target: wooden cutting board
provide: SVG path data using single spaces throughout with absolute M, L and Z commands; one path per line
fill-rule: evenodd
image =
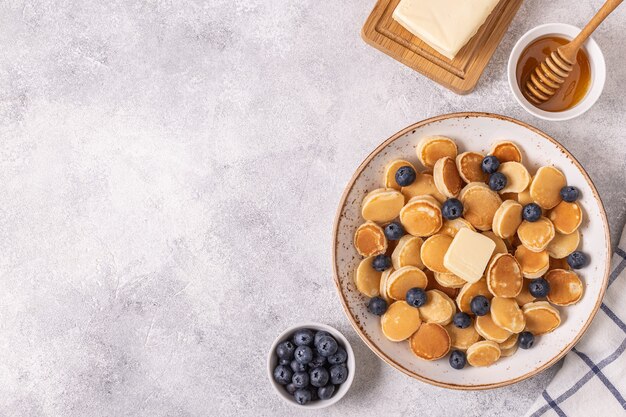
M 400 0 L 378 0 L 362 30 L 362 37 L 369 44 L 458 94 L 467 94 L 474 89 L 482 73 L 513 19 L 523 0 L 501 0 L 489 17 L 476 34 L 459 52 L 455 58 L 451 60 L 440 54 L 420 39 L 414 36 L 391 17 Z

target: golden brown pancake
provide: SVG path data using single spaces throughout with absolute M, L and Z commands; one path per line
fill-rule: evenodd
M 419 307 L 420 316 L 424 322 L 446 325 L 452 321 L 453 316 L 456 311 L 456 306 L 452 300 L 444 292 L 437 290 L 426 291 L 427 301 L 423 306 Z
M 519 335 L 518 333 L 513 333 L 507 340 L 501 343 L 499 343 L 500 348 L 503 349 L 510 349 L 517 345 L 517 343 Z
M 381 297 L 389 304 L 394 301 L 388 294 L 387 291 L 387 286 L 388 280 L 392 273 L 396 271 L 394 269 L 393 267 L 384 271 L 381 276 L 379 288 L 379 296 Z
M 458 328 L 452 323 L 444 326 L 450 337 L 451 343 L 451 347 L 455 349 L 463 350 L 467 350 L 471 345 L 479 341 L 481 337 L 475 329 L 473 323 L 468 327 L 464 329 Z
M 452 242 L 453 238 L 444 234 L 436 234 L 426 239 L 421 247 L 421 257 L 422 261 L 427 268 L 437 273 L 447 273 L 449 272 L 443 264 L 443 258 L 449 247 Z
M 508 249 L 506 244 L 503 239 L 497 236 L 492 232 L 494 231 L 484 231 L 486 232 L 482 232 L 482 234 L 492 240 L 496 245 L 495 250 L 494 248 L 493 257 L 497 254 L 504 253 L 508 253 Z
M 414 266 L 423 269 L 424 265 L 421 259 L 420 251 L 423 241 L 420 237 L 416 237 L 411 235 L 404 235 L 398 242 L 396 247 L 392 253 L 391 257 L 393 266 L 395 269 L 399 269 L 405 266 Z
M 454 288 L 459 288 L 463 287 L 466 283 L 466 281 L 452 273 L 439 273 L 435 272 L 434 275 L 437 282 L 441 285 L 445 287 Z
M 457 306 L 459 307 L 459 310 L 468 314 L 473 314 L 470 307 L 470 303 L 473 298 L 478 295 L 482 295 L 489 299 L 493 298 L 493 296 L 488 289 L 487 283 L 485 278 L 481 278 L 480 280 L 474 283 L 468 283 L 463 286 L 460 291 L 456 299 Z
M 381 188 L 372 191 L 365 196 L 362 205 L 362 215 L 365 220 L 382 223 L 390 221 L 397 217 L 404 204 L 404 197 L 398 190 Z
M 359 254 L 366 257 L 383 253 L 387 250 L 388 243 L 382 228 L 373 222 L 368 221 L 358 227 L 354 236 L 354 246 Z
M 450 349 L 450 338 L 444 327 L 438 324 L 432 323 L 423 323 L 417 331 L 413 335 L 409 341 L 411 351 L 418 357 L 427 360 L 435 360 L 441 358 L 447 354 Z
M 397 300 L 404 300 L 406 296 L 407 291 L 412 288 L 425 288 L 428 282 L 427 278 L 423 271 L 416 267 L 412 266 L 406 266 L 397 270 L 388 277 L 387 284 L 387 293 L 390 298 Z
M 391 341 L 397 342 L 408 339 L 411 335 L 417 331 L 421 324 L 421 320 L 417 309 L 411 306 L 404 301 L 396 301 L 390 305 L 386 312 L 381 317 L 381 328 L 384 335 Z
M 515 162 L 522 163 L 522 155 L 520 149 L 513 142 L 507 141 L 501 141 L 494 144 L 490 150 L 489 154 L 497 157 L 500 163 L 509 162 Z
M 416 179 L 412 184 L 401 188 L 401 191 L 407 202 L 414 197 L 425 195 L 431 195 L 438 201 L 441 203 L 445 202 L 446 198 L 437 189 L 435 185 L 433 175 L 424 171 L 422 174 L 417 174 Z
M 515 253 L 515 257 L 518 261 L 522 269 L 522 273 L 524 277 L 533 279 L 541 277 L 548 270 L 549 264 L 549 257 L 547 251 L 535 252 L 531 251 L 522 245 L 517 247 Z
M 431 196 L 426 195 L 412 198 L 400 211 L 400 220 L 406 232 L 414 236 L 425 237 L 435 234 L 441 227 L 443 223 L 441 212 L 441 204 Z
M 507 177 L 507 185 L 498 193 L 522 193 L 528 186 L 530 184 L 531 178 L 525 166 L 517 162 L 506 162 L 501 164 L 498 170 Z
M 429 168 L 433 168 L 436 162 L 440 159 L 447 156 L 454 160 L 456 157 L 458 152 L 456 143 L 452 139 L 442 136 L 434 136 L 432 137 L 425 137 L 421 139 L 416 148 L 417 157 L 424 166 Z
M 395 175 L 399 168 L 406 166 L 413 168 L 417 172 L 412 164 L 405 160 L 399 159 L 390 161 L 385 167 L 384 174 L 384 183 L 386 188 L 391 188 L 395 189 L 399 191 L 402 187 L 398 185 L 395 179 Z
M 553 304 L 561 306 L 568 306 L 576 303 L 582 298 L 583 292 L 583 283 L 575 272 L 562 269 L 555 269 L 548 272 L 545 277 L 550 286 L 550 290 L 546 298 Z
M 555 236 L 548 246 L 547 249 L 548 254 L 553 258 L 560 259 L 565 258 L 574 251 L 576 250 L 580 242 L 580 234 L 578 230 L 577 230 L 572 233 L 567 235 L 556 232 Z
M 355 284 L 360 293 L 368 297 L 373 297 L 379 295 L 380 280 L 382 273 L 375 270 L 372 265 L 374 256 L 363 259 L 360 263 L 355 272 Z
M 517 234 L 522 244 L 528 249 L 534 252 L 540 252 L 545 250 L 555 235 L 555 228 L 551 221 L 545 217 L 541 217 L 540 219 L 534 222 L 523 221 L 518 229 Z
M 497 297 L 514 298 L 520 293 L 523 283 L 522 269 L 515 257 L 508 253 L 495 255 L 488 266 L 486 274 L 487 278 L 488 289 L 493 295 Z
M 461 177 L 466 183 L 477 182 L 487 182 L 490 176 L 482 171 L 481 164 L 484 157 L 482 154 L 475 152 L 465 152 L 460 154 L 456 158 L 457 169 Z
M 433 272 L 425 268 L 425 273 L 428 279 L 428 284 L 425 290 L 438 290 L 444 293 L 450 297 L 450 298 L 455 299 L 459 293 L 459 289 L 457 288 L 446 287 L 438 283 L 434 276 Z
M 462 190 L 459 197 L 464 207 L 464 218 L 472 224 L 476 229 L 483 231 L 490 230 L 492 226 L 493 220 L 495 213 L 502 203 L 501 198 L 484 183 L 473 182 L 467 185 Z
M 553 208 L 549 215 L 550 220 L 552 221 L 556 230 L 557 231 L 563 234 L 570 234 L 576 231 L 582 222 L 583 216 L 581 207 L 575 202 L 571 203 L 563 201 Z
M 534 177 L 530 187 L 530 195 L 533 201 L 535 202 L 544 209 L 551 209 L 561 202 L 560 191 L 567 183 L 564 175 L 560 170 L 552 166 L 545 166 L 538 169 Z
M 551 332 L 560 325 L 561 321 L 560 314 L 558 310 L 552 306 L 546 301 L 537 301 L 526 304 L 522 307 L 526 323 L 525 330 L 531 332 L 535 336 Z
M 479 367 L 488 366 L 496 362 L 500 358 L 501 354 L 500 348 L 498 344 L 492 341 L 485 340 L 477 342 L 468 348 L 466 356 L 469 364 L 475 367 Z
M 491 301 L 491 308 L 490 312 L 493 322 L 498 326 L 513 333 L 519 333 L 525 328 L 525 320 L 523 312 L 519 307 L 515 299 L 511 298 L 494 297 Z
M 475 327 L 477 331 L 483 338 L 499 343 L 503 342 L 511 336 L 511 332 L 496 325 L 492 318 L 490 314 L 485 315 L 476 317 L 475 323 Z
M 530 279 L 524 279 L 522 289 L 519 294 L 515 298 L 516 301 L 520 307 L 521 307 L 527 304 L 535 301 L 535 297 L 530 294 L 528 286 L 532 280 Z
M 436 162 L 433 170 L 433 174 L 435 185 L 440 192 L 445 196 L 451 198 L 458 196 L 459 193 L 463 187 L 464 183 L 458 172 L 454 159 L 447 157 L 443 157 Z
M 521 204 L 516 201 L 510 200 L 505 200 L 495 213 L 492 226 L 493 232 L 502 239 L 508 238 L 514 235 L 522 221 L 522 212 L 523 208 Z

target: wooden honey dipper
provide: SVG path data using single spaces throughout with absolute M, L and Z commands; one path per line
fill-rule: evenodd
M 554 51 L 540 64 L 531 72 L 530 78 L 525 85 L 527 98 L 537 104 L 541 104 L 551 98 L 566 80 L 576 63 L 577 54 L 582 45 L 607 16 L 619 6 L 623 0 L 607 0 L 603 6 L 574 39 L 568 43 L 558 48 Z

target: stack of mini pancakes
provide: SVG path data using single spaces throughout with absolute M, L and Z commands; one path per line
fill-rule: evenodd
M 499 171 L 507 177 L 507 185 L 497 193 L 487 185 L 489 177 L 480 167 L 484 154 L 470 151 L 459 153 L 456 143 L 451 138 L 437 136 L 423 138 L 416 146 L 417 158 L 423 167 L 420 171 L 409 160 L 390 160 L 385 169 L 381 188 L 369 192 L 363 200 L 361 213 L 365 221 L 354 233 L 354 246 L 363 258 L 355 272 L 355 287 L 366 297 L 382 297 L 390 305 L 381 318 L 382 333 L 393 342 L 409 341 L 410 350 L 421 359 L 432 360 L 442 358 L 452 349 L 465 350 L 469 364 L 484 367 L 516 352 L 518 333 L 527 330 L 536 336 L 553 331 L 562 322 L 558 306 L 567 306 L 579 301 L 583 293 L 583 284 L 577 274 L 571 270 L 564 258 L 577 249 L 580 242 L 579 228 L 583 215 L 580 205 L 561 200 L 560 189 L 568 184 L 564 175 L 557 167 L 543 166 L 532 175 L 523 164 L 522 151 L 511 141 L 495 142 L 489 153 L 500 160 Z M 457 232 L 464 228 L 483 234 L 495 243 L 495 249 L 481 279 L 470 283 L 449 271 L 444 265 L 444 257 Z M 463 216 L 452 220 L 442 218 L 442 204 L 449 198 L 457 198 L 463 203 Z M 537 299 L 529 293 L 529 281 L 542 277 L 548 281 L 551 290 L 545 299 Z M 469 302 L 479 294 L 491 300 L 490 314 L 478 317 L 473 315 Z M 405 301 L 406 291 L 416 287 L 426 290 L 427 301 L 422 307 L 414 308 Z M 417 174 L 414 182 L 404 188 L 398 185 L 395 178 L 398 168 L 411 166 Z M 392 220 L 401 223 L 406 234 L 398 241 L 389 241 L 382 228 Z M 532 202 L 538 204 L 544 213 L 538 221 L 528 222 L 522 218 L 523 206 Z M 372 267 L 374 256 L 385 254 L 391 257 L 392 267 L 381 273 Z M 451 319 L 459 311 L 471 315 L 473 324 L 466 328 L 457 328 Z

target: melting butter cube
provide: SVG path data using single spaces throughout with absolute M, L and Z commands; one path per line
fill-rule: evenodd
M 424 41 L 437 51 L 448 58 L 453 59 L 461 48 L 474 36 L 499 2 L 499 0 L 401 0 L 393 13 L 393 18 L 411 33 Z
M 462 228 L 455 236 L 444 257 L 444 266 L 451 272 L 468 282 L 473 283 L 479 280 L 482 276 L 495 248 L 495 243 L 490 238 L 466 228 Z

